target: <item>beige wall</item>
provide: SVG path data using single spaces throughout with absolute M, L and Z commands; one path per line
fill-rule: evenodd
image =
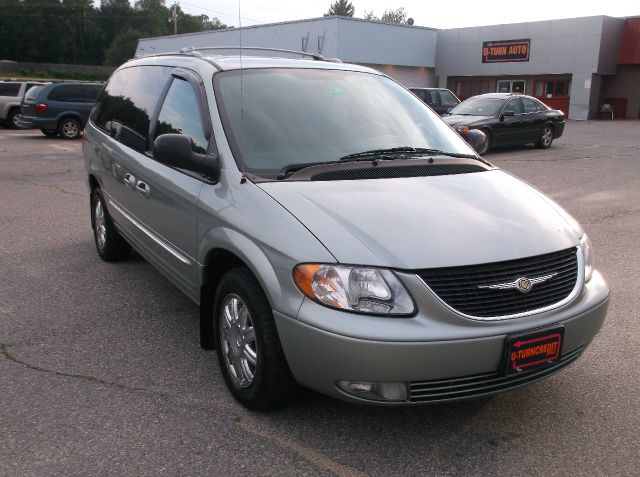
M 606 76 L 605 83 L 602 94 L 603 98 L 627 98 L 627 107 L 625 117 L 628 119 L 640 119 L 640 65 L 618 65 L 618 74 L 615 76 Z
M 366 64 L 360 62 L 359 64 L 378 70 L 402 84 L 406 87 L 437 87 L 437 81 L 434 75 L 434 68 L 422 67 L 412 67 L 392 65 Z

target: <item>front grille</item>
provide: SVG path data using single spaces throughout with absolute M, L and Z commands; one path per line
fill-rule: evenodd
M 547 377 L 563 369 L 580 357 L 586 347 L 582 346 L 562 355 L 560 359 L 551 365 L 536 370 L 504 376 L 496 372 L 456 378 L 409 382 L 410 402 L 430 402 L 460 399 L 494 393 L 518 387 Z
M 358 180 L 367 179 L 375 179 L 398 178 L 432 176 L 462 174 L 481 172 L 488 170 L 487 168 L 479 165 L 469 164 L 420 164 L 417 165 L 384 166 L 335 170 L 314 174 L 311 178 L 312 181 Z
M 578 275 L 577 248 L 572 248 L 563 251 L 521 259 L 478 265 L 422 270 L 417 273 L 438 297 L 455 310 L 469 316 L 481 318 L 495 318 L 529 312 L 555 304 L 567 298 L 575 288 Z M 542 283 L 534 284 L 528 293 L 522 293 L 517 288 L 505 289 L 478 288 L 482 286 L 510 283 L 524 277 L 529 280 L 555 274 Z

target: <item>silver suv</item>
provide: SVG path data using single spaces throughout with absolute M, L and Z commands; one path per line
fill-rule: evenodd
M 29 81 L 0 81 L 0 122 L 12 129 L 19 129 L 19 119 L 21 102 L 27 91 L 34 86 L 45 84 L 44 83 Z
M 212 56 L 190 51 L 131 60 L 114 73 L 92 112 L 83 145 L 91 203 L 91 219 L 98 253 L 106 261 L 123 260 L 133 247 L 200 307 L 201 347 L 216 350 L 224 379 L 233 396 L 248 408 L 265 409 L 290 401 L 301 385 L 351 402 L 410 405 L 490 395 L 542 379 L 568 366 L 580 356 L 598 332 L 606 315 L 609 292 L 602 276 L 594 269 L 590 242 L 577 221 L 542 193 L 482 159 L 424 103 L 389 77 L 365 67 L 315 59 Z

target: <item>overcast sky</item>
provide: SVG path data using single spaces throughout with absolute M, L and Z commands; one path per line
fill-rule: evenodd
M 363 18 L 365 11 L 372 11 L 379 17 L 388 9 L 403 7 L 415 21 L 415 25 L 439 28 L 447 28 L 519 22 L 595 15 L 624 16 L 640 16 L 640 0 L 558 0 L 524 1 L 504 0 L 500 1 L 470 0 L 352 0 L 355 10 L 355 17 Z M 250 25 L 320 17 L 326 12 L 332 2 L 328 0 L 305 0 L 299 1 L 265 0 L 177 0 L 183 10 L 191 14 L 205 14 L 211 17 L 218 17 L 224 24 L 238 26 L 238 9 L 240 3 L 242 25 L 246 26 Z M 174 0 L 166 0 L 167 7 L 172 4 Z

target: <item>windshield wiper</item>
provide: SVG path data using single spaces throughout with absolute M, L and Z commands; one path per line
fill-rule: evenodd
M 405 159 L 410 155 L 440 155 L 457 158 L 477 159 L 486 164 L 486 161 L 474 155 L 442 151 L 437 149 L 417 148 L 405 146 L 385 149 L 379 149 L 361 152 L 348 155 L 341 157 L 339 161 L 328 161 L 290 164 L 281 168 L 277 176 L 278 181 L 285 179 L 294 173 L 307 168 L 317 166 L 352 162 L 375 161 L 382 159 L 386 160 Z
M 323 161 L 321 162 L 299 163 L 287 165 L 281 168 L 278 174 L 277 179 L 281 180 L 286 178 L 293 173 L 309 167 L 333 164 L 339 164 L 341 161 Z M 355 158 L 347 160 L 351 162 L 368 161 L 374 160 L 370 157 Z
M 398 147 L 385 149 L 376 149 L 347 155 L 340 158 L 340 161 L 351 161 L 360 158 L 377 158 L 389 156 L 389 159 L 406 157 L 408 155 L 442 155 L 450 157 L 461 158 L 478 159 L 475 155 L 443 151 L 438 149 L 418 148 L 406 146 L 402 147 Z

